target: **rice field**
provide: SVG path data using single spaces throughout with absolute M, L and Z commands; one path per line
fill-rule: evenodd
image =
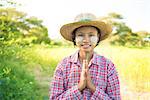
M 149 100 L 150 98 L 150 54 L 150 48 L 131 48 L 115 46 L 111 46 L 106 44 L 103 44 L 95 48 L 95 51 L 100 54 L 112 60 L 116 66 L 117 70 L 119 74 L 120 81 L 121 87 L 121 91 L 122 99 L 125 100 Z M 49 69 L 48 73 L 45 75 L 52 77 L 53 74 L 58 62 L 65 57 L 75 52 L 78 49 L 75 47 L 40 47 L 36 46 L 29 54 L 29 51 L 27 55 L 31 57 L 33 54 L 37 62 L 40 62 L 44 64 L 43 66 L 50 67 L 45 69 Z

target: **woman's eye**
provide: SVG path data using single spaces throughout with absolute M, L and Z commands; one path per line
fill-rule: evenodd
M 89 35 L 91 37 L 95 35 Z
M 80 37 L 80 36 L 84 36 L 82 34 L 78 34 L 80 35 L 76 35 Z

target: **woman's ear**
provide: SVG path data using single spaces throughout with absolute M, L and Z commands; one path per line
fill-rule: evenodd
M 97 38 L 98 36 L 98 40 L 96 46 L 98 45 L 100 41 L 101 35 L 99 32 Z

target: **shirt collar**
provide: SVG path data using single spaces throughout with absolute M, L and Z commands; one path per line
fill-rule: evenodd
M 70 62 L 75 63 L 79 62 L 78 61 L 78 56 L 79 50 L 77 51 L 72 55 L 71 56 Z
M 97 66 L 97 55 L 95 51 L 93 55 L 93 56 L 90 62 L 92 64 L 96 64 Z

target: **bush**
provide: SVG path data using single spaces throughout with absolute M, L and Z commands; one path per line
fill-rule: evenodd
M 30 100 L 34 99 L 37 100 L 40 96 L 41 95 L 39 90 L 39 86 L 35 80 L 34 76 L 27 70 L 27 66 L 21 58 L 17 57 L 17 53 L 19 50 L 20 49 L 14 46 L 10 47 L 3 46 L 5 47 L 1 48 L 0 48 L 2 51 L 0 54 L 0 88 L 0 100 Z
M 0 66 L 0 99 L 8 100 L 13 99 L 15 100 L 20 99 L 35 99 L 37 94 L 35 91 L 36 91 L 37 84 L 36 83 L 34 79 L 33 75 L 29 74 L 27 71 L 26 69 L 25 71 L 25 66 L 19 66 L 17 65 L 22 65 L 18 62 L 15 63 L 12 61 L 13 62 L 9 61 L 3 61 L 2 65 L 1 63 Z

